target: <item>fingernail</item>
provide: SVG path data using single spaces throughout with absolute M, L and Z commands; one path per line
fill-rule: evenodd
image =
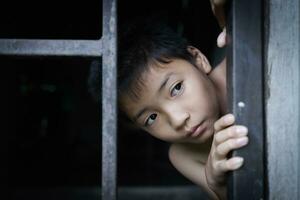
M 237 141 L 238 145 L 242 145 L 240 146 L 245 145 L 248 143 L 248 137 L 241 137 L 243 138 L 238 138 Z
M 233 162 L 234 162 L 235 167 L 240 167 L 243 163 L 244 159 L 241 157 L 236 157 Z
M 221 34 L 222 34 L 222 37 L 225 37 L 226 33 L 226 29 L 224 28 Z
M 225 37 L 220 34 L 217 39 L 217 46 L 221 48 L 225 46 L 225 43 L 223 37 Z
M 218 47 L 224 47 L 226 43 L 226 30 L 223 30 L 219 35 L 217 39 L 217 43 Z
M 241 127 L 237 127 L 236 129 L 236 133 L 238 133 L 240 135 L 247 135 L 248 131 L 248 129 L 246 127 L 242 126 Z
M 234 121 L 234 116 L 231 114 L 229 115 L 225 118 L 225 123 L 232 123 L 230 122 Z

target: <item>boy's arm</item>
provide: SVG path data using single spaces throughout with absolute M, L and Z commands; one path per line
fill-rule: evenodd
M 226 0 L 210 0 L 210 2 L 213 13 L 215 16 L 218 22 L 220 27 L 223 28 L 225 27 L 225 22 L 226 22 L 225 18 L 224 5 L 226 2 Z
M 169 156 L 170 160 L 176 169 L 189 179 L 206 190 L 209 195 L 214 199 L 226 199 L 226 173 L 229 171 L 235 170 L 241 167 L 243 163 L 243 159 L 238 157 L 227 158 L 228 153 L 232 150 L 240 148 L 244 146 L 248 143 L 247 131 L 246 127 L 242 126 L 234 125 L 234 115 L 228 114 L 216 121 L 214 125 L 215 133 L 209 155 L 206 163 L 200 162 L 196 155 L 195 151 L 190 150 L 190 148 L 183 144 L 176 144 L 172 145 L 169 151 Z
M 202 163 L 198 161 L 195 157 L 190 154 L 190 152 L 184 145 L 180 144 L 174 144 L 170 147 L 169 152 L 169 158 L 174 167 L 182 174 L 188 179 L 194 183 L 199 186 L 213 199 L 218 199 L 218 197 L 209 187 L 206 180 L 205 169 L 205 163 Z

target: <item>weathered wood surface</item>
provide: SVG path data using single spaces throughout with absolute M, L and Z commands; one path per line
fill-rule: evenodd
M 269 200 L 293 200 L 300 199 L 299 190 L 300 192 L 300 186 L 299 182 L 300 178 L 300 131 L 299 124 L 300 120 L 299 113 L 299 108 L 300 100 L 299 93 L 300 89 L 299 80 L 300 71 L 299 50 L 299 0 L 282 1 L 280 0 L 270 0 L 266 2 L 265 15 L 266 20 L 265 33 L 265 41 L 266 85 L 266 121 L 267 129 L 266 133 L 267 147 L 267 161 L 268 165 L 267 170 L 268 174 L 269 196 Z
M 233 156 L 240 156 L 244 158 L 244 164 L 242 168 L 232 173 L 229 180 L 229 189 L 228 191 L 229 199 L 244 200 L 263 199 L 265 194 L 264 163 L 264 99 L 263 62 L 262 49 L 263 45 L 262 36 L 263 21 L 262 8 L 262 2 L 259 0 L 247 1 L 240 0 L 238 1 L 232 1 L 228 26 L 228 33 L 229 39 L 227 61 L 228 59 L 228 71 L 227 75 L 230 107 L 230 111 L 236 116 L 236 124 L 247 125 L 249 132 L 249 143 L 246 147 L 233 152 Z

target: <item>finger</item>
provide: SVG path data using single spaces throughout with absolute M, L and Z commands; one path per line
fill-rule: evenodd
M 222 143 L 216 147 L 216 152 L 218 157 L 221 158 L 225 158 L 229 152 L 235 149 L 237 149 L 244 146 L 248 143 L 249 140 L 248 137 L 245 136 L 243 137 L 232 139 L 230 139 Z
M 235 119 L 233 114 L 228 114 L 222 117 L 214 123 L 214 128 L 216 133 L 234 123 Z
M 225 4 L 226 0 L 211 0 L 211 4 L 212 3 L 215 5 L 220 6 L 224 4 Z
M 239 125 L 234 125 L 236 126 L 231 126 L 216 133 L 215 136 L 215 141 L 217 145 L 218 145 L 224 142 L 230 138 L 235 138 L 245 136 L 248 134 L 248 130 L 247 127 Z
M 219 35 L 217 39 L 217 46 L 220 48 L 224 47 L 226 44 L 226 28 L 223 29 L 223 30 Z
M 230 158 L 231 159 L 221 161 L 219 165 L 221 170 L 224 172 L 235 170 L 239 168 L 243 165 L 244 161 L 245 160 L 241 157 L 234 157 Z

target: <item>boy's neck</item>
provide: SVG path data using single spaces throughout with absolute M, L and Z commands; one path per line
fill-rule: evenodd
M 226 77 L 226 57 L 225 57 L 222 62 L 219 63 L 211 72 L 208 76 L 211 79 L 215 86 L 220 107 L 220 111 L 221 111 L 220 115 L 223 115 L 227 113 L 227 96 Z

